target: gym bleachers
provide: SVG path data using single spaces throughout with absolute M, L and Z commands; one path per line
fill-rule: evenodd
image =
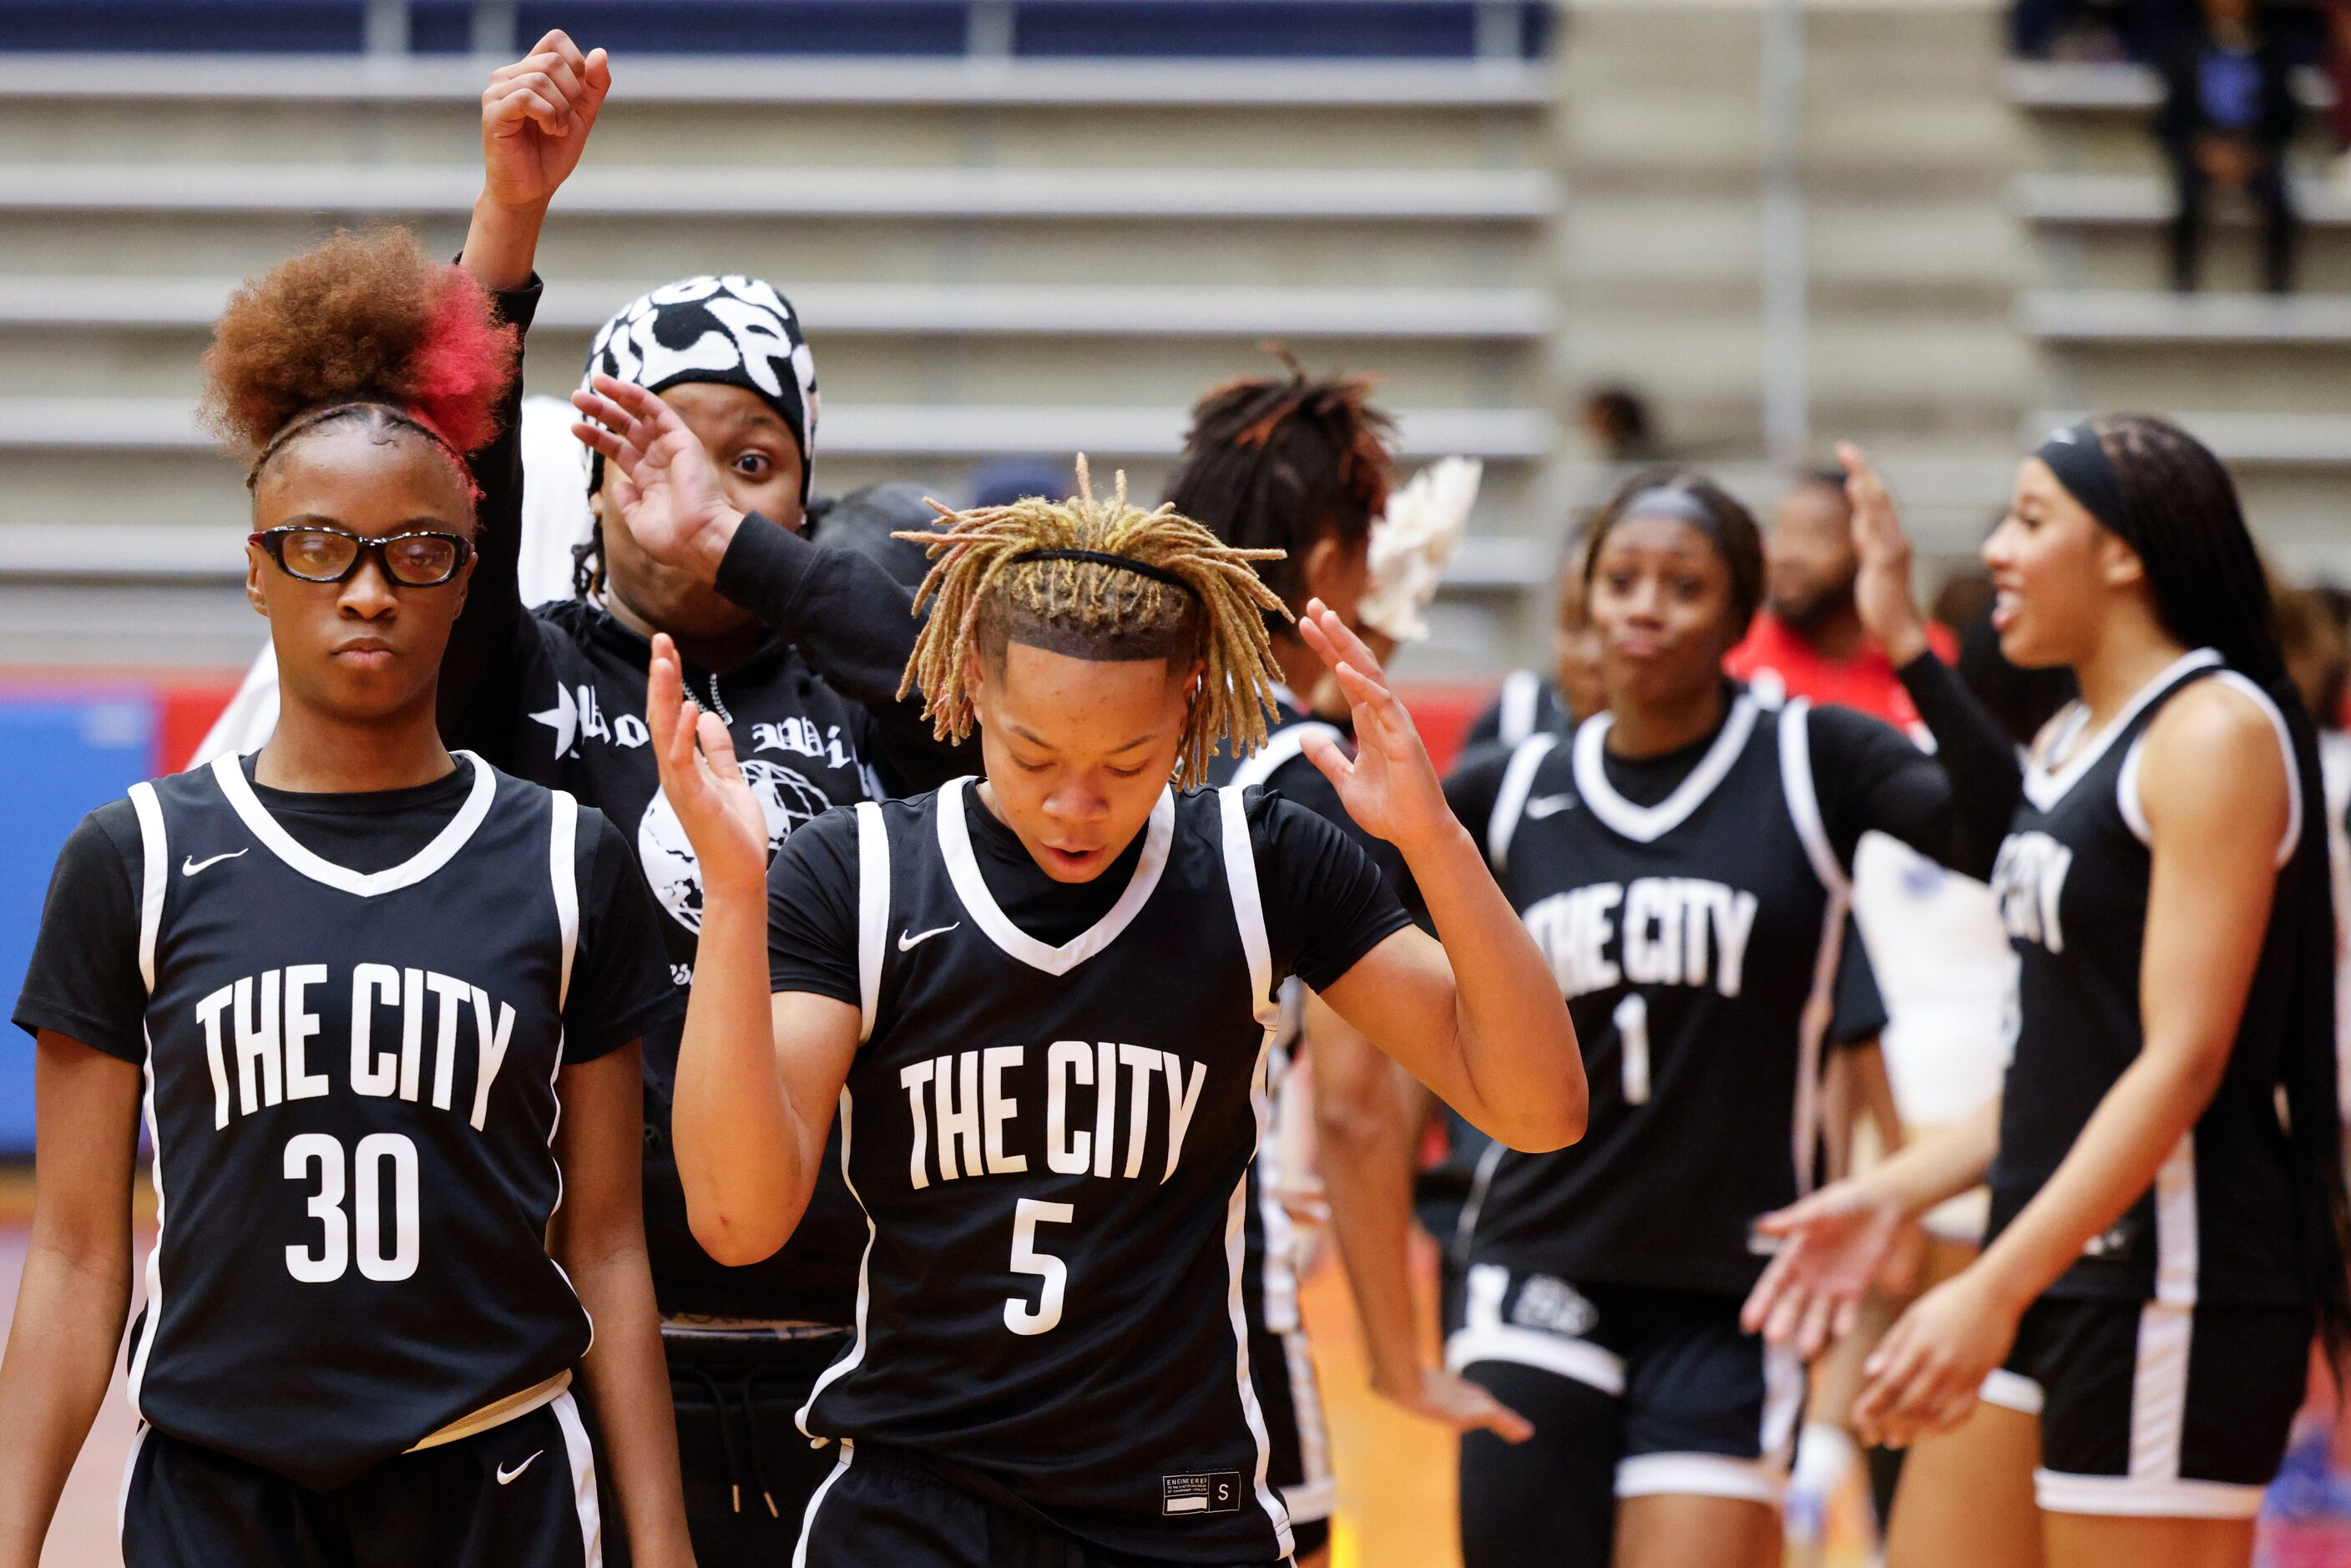
M 1088 4 L 850 5 L 399 5 L 404 40 L 378 4 L 1 4 L 0 180 L 0 664 L 241 663 L 257 630 L 237 590 L 246 507 L 237 474 L 193 425 L 198 356 L 230 287 L 339 226 L 402 221 L 453 255 L 477 187 L 478 93 L 495 57 L 442 54 L 449 15 L 525 39 L 559 21 L 590 43 L 633 38 L 585 168 L 559 198 L 540 253 L 549 290 L 526 374 L 532 392 L 568 391 L 596 325 L 643 288 L 691 271 L 746 271 L 778 281 L 806 317 L 825 394 L 817 473 L 827 490 L 907 478 L 962 499 L 976 464 L 997 455 L 1085 452 L 1155 495 L 1195 396 L 1270 363 L 1258 345 L 1280 340 L 1311 363 L 1379 370 L 1410 463 L 1459 451 L 1489 464 L 1480 517 L 1419 672 L 1431 678 L 1494 667 L 1529 640 L 1550 547 L 1512 532 L 1553 526 L 1530 500 L 1562 443 L 1547 352 L 1557 317 L 1545 242 L 1560 206 L 1547 135 L 1552 92 L 1541 5 L 1092 1 Z M 754 16 L 805 23 L 785 41 L 745 34 Z M 300 39 L 307 53 L 236 54 L 256 40 Z M 897 18 L 887 57 L 869 32 L 882 12 Z
M 2326 81 L 2310 71 L 2296 85 L 2309 115 L 2294 155 L 2298 207 L 2305 221 L 2296 294 L 2274 298 L 2256 292 L 2256 229 L 2242 204 L 2219 200 L 2206 254 L 2207 293 L 2179 297 L 2168 289 L 2167 227 L 2176 211 L 2171 183 L 2145 124 L 2159 96 L 2154 73 L 2133 65 L 2011 63 L 2001 86 L 2031 130 L 2033 160 L 2011 185 L 2011 204 L 2033 234 L 2038 277 L 2018 300 L 2018 327 L 2039 350 L 2043 392 L 2026 434 L 2089 408 L 2128 406 L 2172 414 L 2205 439 L 2235 469 L 2254 526 L 2278 563 L 2294 570 L 2351 575 L 2351 532 L 2343 528 L 2351 493 L 2351 195 L 2333 182 L 2321 112 L 2333 102 Z

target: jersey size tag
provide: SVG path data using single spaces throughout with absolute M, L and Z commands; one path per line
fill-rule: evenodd
M 1241 1475 L 1237 1470 L 1166 1476 L 1162 1478 L 1163 1516 L 1229 1513 L 1238 1511 L 1241 1506 Z

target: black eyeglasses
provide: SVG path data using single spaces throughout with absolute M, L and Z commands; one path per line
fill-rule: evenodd
M 422 588 L 443 585 L 454 578 L 471 555 L 471 541 L 458 535 L 434 531 L 414 531 L 381 537 L 368 537 L 315 525 L 289 525 L 250 535 L 248 541 L 263 549 L 286 574 L 304 581 L 336 584 L 349 580 L 371 550 L 388 579 L 398 585 Z

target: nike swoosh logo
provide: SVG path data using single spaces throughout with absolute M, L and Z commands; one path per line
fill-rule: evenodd
M 916 934 L 903 932 L 897 941 L 898 951 L 904 953 L 930 938 L 959 927 L 958 922 Z
M 1526 808 L 1526 815 L 1531 820 L 1541 820 L 1573 808 L 1578 804 L 1576 797 L 1572 794 L 1559 794 L 1530 800 Z
M 216 863 L 246 854 L 249 851 L 243 849 L 212 856 L 200 862 L 191 857 L 183 857 L 183 876 L 193 876 Z
M 502 1486 L 509 1484 L 522 1474 L 543 1453 L 543 1449 L 534 1453 L 510 1470 L 502 1466 L 496 1470 L 496 1482 Z

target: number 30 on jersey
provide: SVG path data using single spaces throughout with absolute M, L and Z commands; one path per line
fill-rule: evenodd
M 343 1278 L 354 1259 L 363 1279 L 392 1283 L 413 1277 L 419 1262 L 419 1160 L 413 1142 L 402 1133 L 375 1133 L 361 1138 L 347 1164 L 342 1141 L 325 1133 L 304 1133 L 290 1138 L 284 1148 L 285 1178 L 315 1186 L 308 1199 L 308 1213 L 322 1228 L 316 1243 L 287 1246 L 284 1254 L 288 1273 L 299 1282 L 326 1283 Z M 384 1250 L 387 1186 L 392 1249 Z M 343 1211 L 348 1191 L 351 1211 Z

